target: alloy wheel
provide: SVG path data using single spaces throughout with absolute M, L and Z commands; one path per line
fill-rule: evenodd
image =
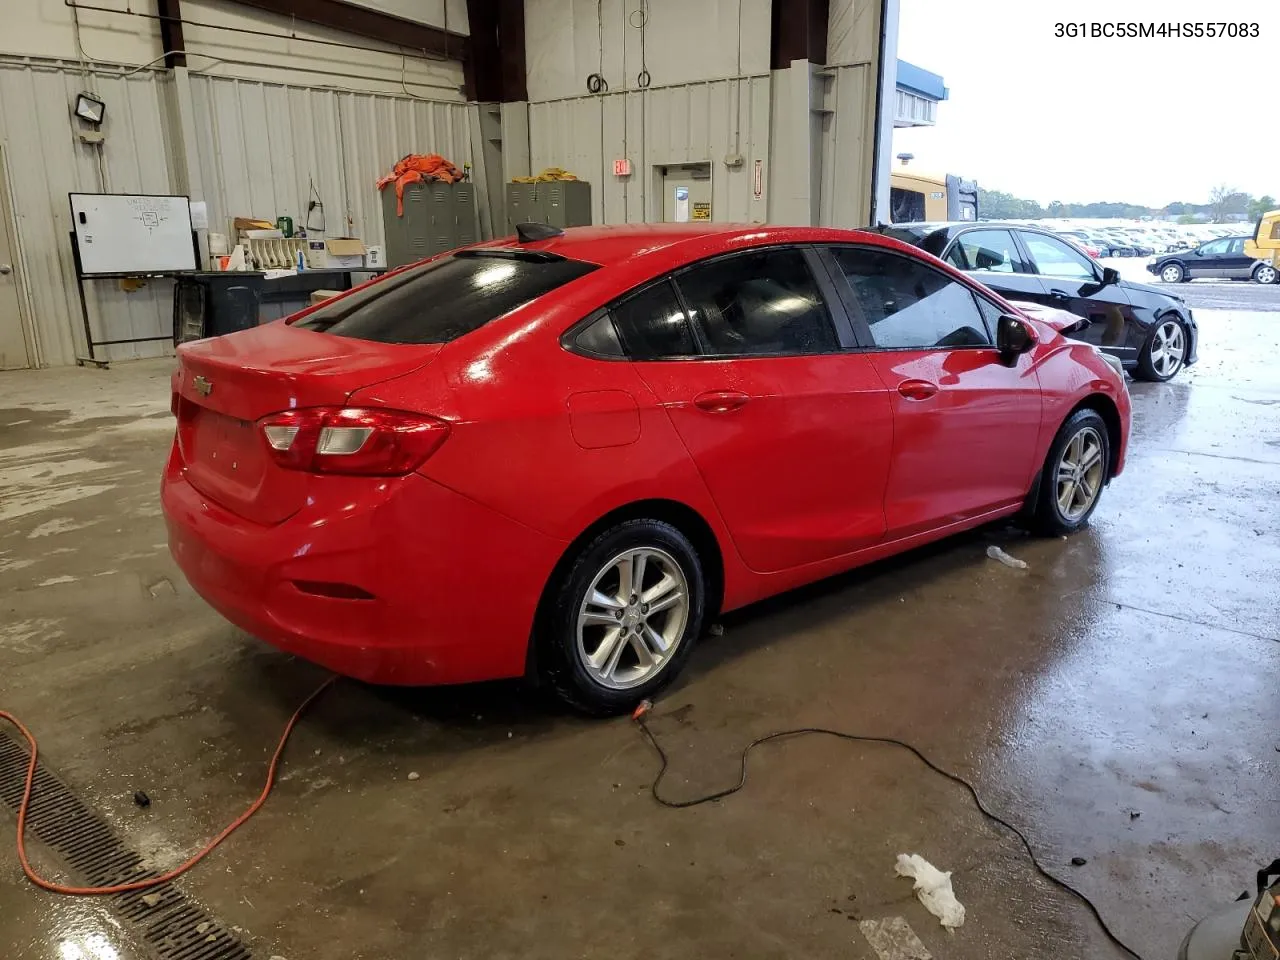
M 1065 521 L 1074 522 L 1085 516 L 1095 504 L 1101 491 L 1105 477 L 1104 448 L 1102 437 L 1093 426 L 1083 426 L 1066 445 L 1059 460 L 1056 473 L 1056 497 L 1059 511 Z
M 1152 343 L 1150 353 L 1151 366 L 1162 379 L 1169 379 L 1179 370 L 1183 363 L 1186 350 L 1186 336 L 1181 324 L 1174 320 L 1166 320 L 1157 327 Z
M 1167 283 L 1176 283 L 1181 281 L 1182 277 L 1182 270 L 1179 266 L 1171 264 L 1163 268 L 1161 272 L 1161 280 Z
M 1258 267 L 1254 272 L 1254 280 L 1261 284 L 1271 284 L 1276 282 L 1277 276 L 1277 270 L 1273 267 L 1268 265 L 1264 265 Z
M 671 660 L 684 636 L 690 613 L 690 590 L 680 565 L 669 553 L 653 547 L 630 548 L 608 561 L 593 578 L 580 605 L 577 621 L 577 652 L 583 667 L 595 682 L 609 689 L 621 690 L 639 686 L 656 676 Z

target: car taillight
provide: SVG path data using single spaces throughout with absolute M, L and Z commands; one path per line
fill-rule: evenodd
M 447 437 L 450 429 L 448 422 L 426 415 L 388 410 L 344 408 L 306 408 L 270 415 L 257 422 L 269 453 L 280 467 L 308 472 L 381 476 L 395 476 L 409 473 L 429 457 Z

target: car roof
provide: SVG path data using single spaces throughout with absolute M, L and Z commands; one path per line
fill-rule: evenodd
M 663 251 L 680 257 L 679 247 L 689 248 L 691 258 L 709 255 L 707 246 L 723 248 L 719 252 L 726 252 L 745 247 L 784 243 L 828 242 L 869 242 L 890 247 L 894 242 L 864 230 L 746 224 L 703 223 L 639 223 L 599 226 L 568 227 L 558 236 L 521 244 L 510 236 L 483 243 L 478 247 L 495 247 L 543 252 L 608 267 Z
M 904 234 L 913 236 L 913 244 L 936 256 L 940 256 L 955 234 L 973 229 L 1014 229 L 1054 236 L 1059 236 L 1047 228 L 1026 224 L 1001 221 L 939 221 L 935 222 L 905 222 L 882 225 L 876 229 L 891 238 L 897 238 Z

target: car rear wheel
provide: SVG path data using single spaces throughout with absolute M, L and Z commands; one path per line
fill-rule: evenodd
M 1172 263 L 1164 266 L 1159 273 L 1162 281 L 1168 283 L 1179 283 L 1185 281 L 1185 270 L 1180 264 Z
M 660 520 L 629 520 L 601 533 L 581 549 L 556 586 L 538 638 L 540 673 L 557 695 L 578 710 L 594 715 L 610 715 L 631 711 L 641 700 L 652 696 L 676 676 L 699 636 L 704 616 L 705 590 L 703 570 L 695 548 L 677 528 Z
M 1267 264 L 1259 264 L 1253 269 L 1252 278 L 1255 282 L 1262 284 L 1272 284 L 1277 281 L 1278 273 L 1275 267 Z
M 1183 367 L 1188 347 L 1188 335 L 1181 321 L 1174 319 L 1165 319 L 1157 322 L 1140 353 L 1137 374 L 1141 379 L 1158 382 L 1171 380 Z
M 1033 530 L 1044 535 L 1064 535 L 1075 531 L 1086 524 L 1101 498 L 1102 490 L 1107 480 L 1110 461 L 1110 442 L 1106 424 L 1098 413 L 1090 408 L 1077 411 L 1063 424 L 1049 450 L 1041 476 L 1041 484 L 1032 521 Z

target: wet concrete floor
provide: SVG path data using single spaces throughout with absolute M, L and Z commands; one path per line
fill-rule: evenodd
M 1168 385 L 1134 384 L 1135 428 L 1127 471 L 1107 492 L 1090 530 L 1068 540 L 1032 540 L 1008 529 L 982 531 L 731 614 L 657 708 L 653 726 L 673 757 L 666 790 L 684 796 L 731 783 L 746 741 L 775 729 L 809 724 L 904 738 L 976 784 L 988 805 L 1027 831 L 1044 864 L 1088 892 L 1116 930 L 1150 960 L 1170 958 L 1193 919 L 1242 892 L 1260 863 L 1280 854 L 1280 398 L 1280 326 L 1274 313 L 1201 310 L 1203 363 Z M 338 684 L 298 729 L 276 792 L 261 814 L 180 884 L 265 958 L 876 958 L 855 920 L 903 916 L 937 959 L 1119 957 L 1082 906 L 1037 877 L 1016 841 L 978 815 L 965 793 L 894 748 L 806 738 L 760 748 L 742 794 L 688 811 L 660 809 L 647 794 L 657 763 L 629 721 L 588 722 L 552 709 L 514 684 L 411 692 Z M 238 633 L 194 597 L 167 556 L 155 489 L 170 436 L 166 361 L 0 375 L 0 703 L 37 731 L 45 761 L 159 867 L 186 857 L 250 802 L 284 720 L 325 674 Z M 9 840 L 0 840 L 0 957 L 124 960 L 148 956 L 105 901 L 57 899 L 24 883 Z M 968 921 L 954 935 L 943 932 L 892 870 L 897 853 L 915 851 L 952 875 Z M 1031 564 L 1017 572 L 984 557 L 992 541 Z M 55 875 L 60 864 L 33 842 L 38 863 Z M 152 796 L 147 811 L 132 804 L 135 788 Z M 0 806 L 0 828 L 13 830 L 12 812 Z

